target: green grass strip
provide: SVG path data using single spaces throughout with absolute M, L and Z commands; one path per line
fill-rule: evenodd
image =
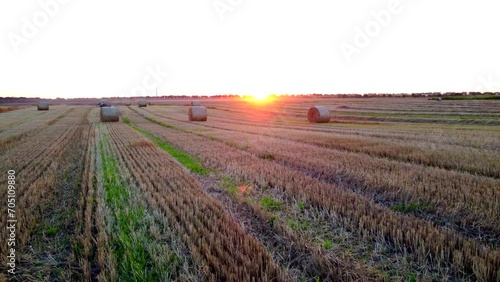
M 103 186 L 106 198 L 106 205 L 110 208 L 112 219 L 110 237 L 112 253 L 116 260 L 117 264 L 117 279 L 120 281 L 157 281 L 168 276 L 172 267 L 175 267 L 175 262 L 167 262 L 157 263 L 150 253 L 148 247 L 156 244 L 155 239 L 151 237 L 148 232 L 149 228 L 148 224 L 144 222 L 145 213 L 144 208 L 136 203 L 132 203 L 132 198 L 126 184 L 122 179 L 119 170 L 116 159 L 111 156 L 107 155 L 104 149 L 103 140 L 101 140 L 99 146 L 100 155 L 102 160 L 103 172 Z
M 445 96 L 441 98 L 444 100 L 493 100 L 500 99 L 500 96 L 494 95 L 468 95 L 464 96 Z
M 123 122 L 133 128 L 133 129 L 147 137 L 147 138 L 157 146 L 172 156 L 184 166 L 194 173 L 201 175 L 207 174 L 207 170 L 196 160 L 191 156 L 183 151 L 176 148 L 169 143 L 159 138 L 150 132 L 146 130 L 139 127 L 133 123 L 132 123 L 127 117 L 123 118 Z M 149 118 L 145 118 L 148 120 L 158 124 L 165 127 L 173 129 L 178 129 L 169 125 L 159 122 Z
M 129 198 L 127 191 L 124 184 L 120 179 L 117 166 L 115 159 L 105 154 L 102 142 L 100 144 L 100 151 L 103 168 L 103 185 L 106 197 L 106 202 L 109 207 L 113 211 L 114 221 L 111 234 L 112 250 L 118 264 L 118 275 L 120 280 L 143 280 L 152 274 L 145 273 L 147 257 L 147 253 L 143 245 L 138 242 L 134 242 L 131 237 L 131 233 L 137 228 L 141 217 L 141 210 L 129 210 L 125 211 L 126 203 Z M 135 239 L 140 240 L 138 235 Z
M 150 117 L 144 117 L 145 119 L 149 121 L 157 124 L 164 127 L 172 129 L 180 130 L 185 131 L 181 129 L 172 125 L 167 124 L 160 121 L 158 121 Z

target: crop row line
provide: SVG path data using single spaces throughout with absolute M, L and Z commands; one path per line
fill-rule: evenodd
M 205 161 L 236 175 L 240 175 L 253 179 L 259 183 L 268 184 L 277 189 L 281 189 L 292 195 L 298 200 L 304 199 L 316 206 L 321 207 L 339 215 L 346 225 L 355 227 L 360 232 L 370 236 L 378 236 L 396 245 L 400 244 L 408 248 L 422 259 L 445 265 L 452 263 L 455 269 L 465 276 L 473 275 L 479 279 L 494 280 L 499 277 L 500 252 L 480 245 L 449 230 L 434 228 L 431 223 L 395 213 L 385 208 L 376 205 L 359 195 L 334 186 L 323 183 L 316 179 L 305 176 L 267 160 L 261 160 L 249 154 L 243 154 L 237 150 L 215 141 L 169 128 L 165 128 L 152 123 L 142 125 L 162 138 L 182 148 L 198 155 Z M 131 113 L 129 117 L 134 122 L 143 118 Z M 223 156 L 217 153 L 224 151 Z
M 169 220 L 171 226 L 190 249 L 194 258 L 205 265 L 204 269 L 209 279 L 235 279 L 247 281 L 254 279 L 280 279 L 281 275 L 264 248 L 254 239 L 245 234 L 233 220 L 227 215 L 219 204 L 213 200 L 201 190 L 198 183 L 180 166 L 174 161 L 155 150 L 150 146 L 131 146 L 126 140 L 131 138 L 131 128 L 123 128 L 113 127 L 110 132 L 120 154 L 143 190 L 149 194 L 148 200 L 151 206 L 159 207 Z M 159 173 L 163 170 L 151 170 L 147 167 L 163 168 L 166 173 Z M 141 138 L 135 136 L 136 140 Z

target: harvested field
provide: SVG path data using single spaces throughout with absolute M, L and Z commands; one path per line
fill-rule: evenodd
M 0 106 L 0 113 L 4 113 L 6 112 L 18 110 L 23 108 L 24 107 L 14 106 Z
M 205 113 L 196 119 L 186 119 L 192 100 L 126 106 L 117 106 L 120 116 L 117 122 L 101 122 L 100 109 L 93 106 L 70 106 L 50 105 L 50 111 L 36 111 L 31 107 L 0 111 L 0 157 L 2 197 L 7 200 L 8 170 L 15 170 L 16 262 L 16 281 L 70 281 L 74 280 L 141 281 L 499 281 L 500 274 L 500 100 L 452 100 L 432 101 L 425 98 L 365 98 L 349 99 L 290 97 L 267 103 L 253 103 L 242 100 L 204 99 Z M 332 115 L 327 119 L 307 119 L 311 105 L 322 105 Z M 3 255 L 0 279 L 7 279 L 7 256 Z M 0 244 L 0 253 L 8 254 L 8 244 Z M 1 237 L 7 239 L 9 230 L 0 230 Z M 2 205 L 2 214 L 8 215 L 7 205 Z M 8 217 L 3 216 L 0 221 L 6 227 Z M 205 120 L 200 124 L 189 120 Z

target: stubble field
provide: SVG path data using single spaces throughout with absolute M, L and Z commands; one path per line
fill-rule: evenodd
M 1 226 L 7 225 L 8 171 L 14 169 L 16 181 L 16 276 L 7 273 L 9 247 L 5 239 L 0 245 L 2 277 L 16 280 L 187 281 L 499 281 L 500 274 L 500 100 L 431 101 L 424 98 L 383 98 L 343 99 L 306 97 L 279 99 L 267 103 L 238 100 L 200 100 L 208 109 L 208 122 L 190 122 L 187 118 L 189 101 L 163 101 L 147 107 L 119 106 L 120 123 L 99 122 L 99 107 L 52 104 L 49 111 L 37 111 L 34 106 L 16 107 L 0 112 L 0 153 Z M 306 118 L 308 107 L 325 104 L 332 114 L 332 121 L 324 124 L 310 124 Z M 8 238 L 9 230 L 1 228 L 0 238 Z

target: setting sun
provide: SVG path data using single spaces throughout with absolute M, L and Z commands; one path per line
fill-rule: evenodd
M 261 92 L 263 93 L 255 93 L 247 95 L 244 96 L 244 99 L 251 102 L 258 103 L 267 103 L 272 101 L 274 97 L 274 95 L 265 93 L 266 92 Z
M 263 93 L 257 93 L 252 95 L 254 99 L 260 101 L 267 100 L 269 98 L 269 94 Z

